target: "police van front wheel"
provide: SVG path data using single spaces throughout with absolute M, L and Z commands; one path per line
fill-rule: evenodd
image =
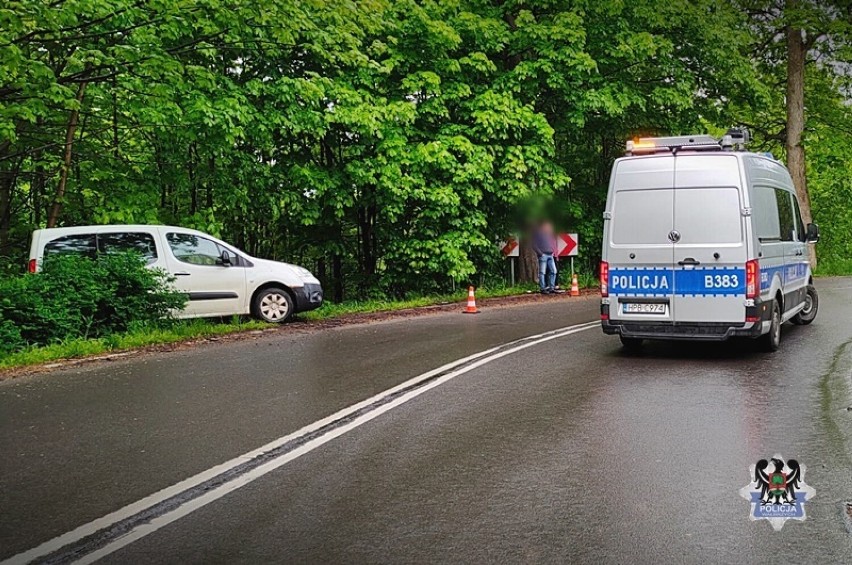
M 801 325 L 807 325 L 813 322 L 817 314 L 819 303 L 818 295 L 814 286 L 812 285 L 807 285 L 804 306 L 801 311 L 794 316 L 791 320 L 794 324 Z
M 778 301 L 773 299 L 772 304 L 772 310 L 770 318 L 770 329 L 767 333 L 758 338 L 761 349 L 768 352 L 775 352 L 780 348 L 781 328 L 781 313 Z

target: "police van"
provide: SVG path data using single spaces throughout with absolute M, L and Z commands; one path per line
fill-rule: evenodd
M 803 225 L 792 179 L 784 166 L 770 156 L 744 151 L 747 133 L 731 129 L 720 141 L 707 135 L 648 138 L 627 142 L 626 155 L 614 163 L 607 197 L 600 271 L 602 328 L 606 334 L 618 334 L 625 347 L 638 348 L 644 339 L 724 340 L 734 336 L 757 338 L 766 351 L 779 349 L 782 323 L 789 321 L 801 325 L 810 324 L 816 317 L 819 302 L 809 262 L 808 244 L 820 239 L 816 224 Z

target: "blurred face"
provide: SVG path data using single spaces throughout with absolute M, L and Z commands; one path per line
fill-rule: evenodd
M 542 230 L 546 233 L 550 234 L 554 233 L 553 226 L 550 222 L 546 222 L 542 224 Z

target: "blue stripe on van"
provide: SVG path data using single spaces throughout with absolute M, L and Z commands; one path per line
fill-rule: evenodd
M 616 268 L 609 271 L 609 289 L 611 293 L 647 296 L 666 296 L 674 294 L 688 296 L 712 296 L 741 295 L 745 293 L 745 269 L 737 267 L 710 267 L 691 269 L 653 268 Z
M 760 273 L 761 287 L 762 291 L 770 288 L 772 280 L 775 274 L 779 274 L 784 285 L 803 279 L 807 276 L 808 262 L 799 262 L 770 267 L 761 267 Z
M 672 295 L 674 288 L 674 270 L 670 268 L 616 268 L 609 271 L 609 292 L 613 294 L 625 294 L 649 296 L 663 296 Z

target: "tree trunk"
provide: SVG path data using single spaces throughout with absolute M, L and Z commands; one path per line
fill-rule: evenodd
M 786 129 L 786 144 L 787 166 L 792 178 L 801 208 L 802 217 L 805 224 L 812 222 L 811 206 L 807 187 L 805 150 L 801 140 L 805 125 L 804 106 L 804 80 L 806 49 L 802 29 L 788 24 L 786 31 L 787 62 L 786 107 L 787 112 Z M 808 246 L 811 268 L 816 268 L 815 246 Z M 799 0 L 786 0 L 786 7 L 788 14 L 797 7 Z
M 6 156 L 7 149 L 11 147 L 11 144 L 4 143 L 0 145 L 0 166 L 9 166 L 8 170 L 0 170 L 0 254 L 8 242 L 8 237 L 11 225 L 11 212 L 13 204 L 13 192 L 15 188 L 21 159 L 16 159 L 15 164 L 10 165 Z
M 364 278 L 363 285 L 365 289 L 369 288 L 373 283 L 375 278 L 377 263 L 375 221 L 377 213 L 377 207 L 372 204 L 359 210 L 358 214 L 359 222 L 359 230 L 361 253 L 361 267 Z
M 344 294 L 343 283 L 341 254 L 335 253 L 332 258 L 332 275 L 334 283 L 333 296 L 334 303 L 339 303 L 343 301 Z
M 118 115 L 117 84 L 116 75 L 112 77 L 112 114 L 113 156 L 117 161 L 120 157 L 119 144 L 120 146 L 119 137 Z M 113 66 L 113 72 L 115 72 L 115 68 Z
M 62 207 L 62 200 L 65 194 L 68 176 L 71 165 L 73 150 L 73 142 L 76 131 L 79 115 L 79 107 L 81 106 L 87 83 L 88 82 L 81 82 L 76 97 L 77 107 L 71 111 L 66 131 L 64 158 L 59 181 L 56 192 L 53 204 L 48 217 L 47 228 L 51 228 L 55 227 Z
M 206 207 L 208 210 L 212 210 L 214 201 L 213 196 L 213 186 L 215 174 L 215 157 L 210 156 L 208 160 L 208 169 L 209 175 L 206 184 Z
M 194 215 L 197 210 L 197 186 L 194 171 L 194 144 L 190 144 L 188 148 L 187 163 L 187 167 L 190 195 L 190 215 Z
M 521 238 L 518 261 L 518 281 L 526 283 L 534 283 L 538 281 L 538 260 L 536 255 L 532 248 L 531 236 Z
M 0 253 L 4 250 L 8 242 L 11 224 L 13 192 L 16 184 L 18 166 L 14 165 L 13 170 L 0 172 Z

